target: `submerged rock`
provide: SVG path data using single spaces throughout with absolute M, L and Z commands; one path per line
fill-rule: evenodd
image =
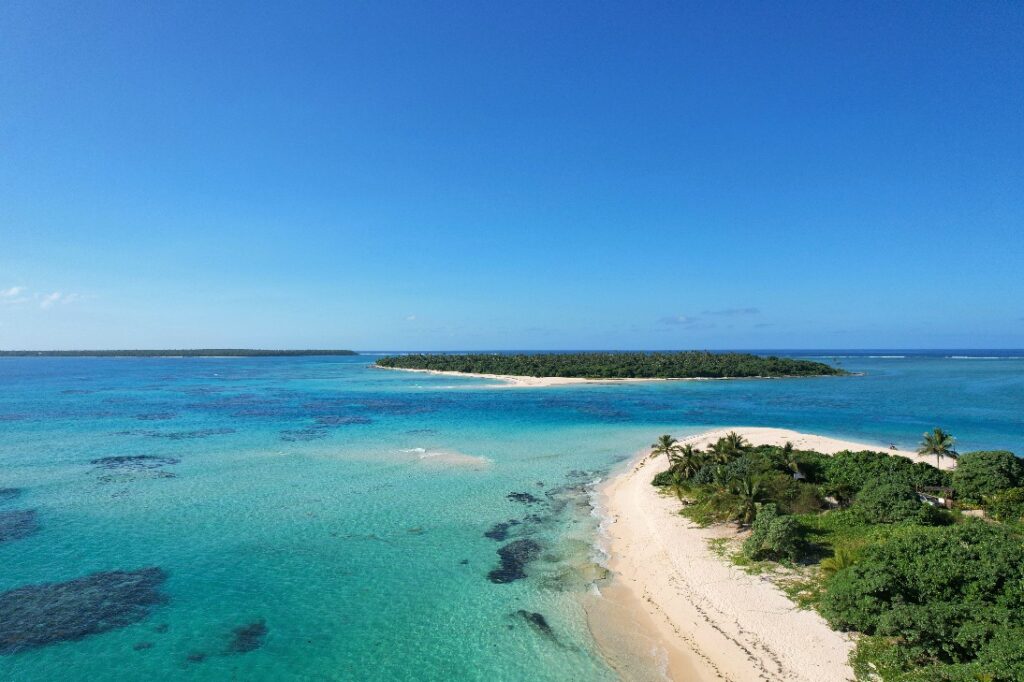
M 338 426 L 364 424 L 374 423 L 372 419 L 364 417 L 352 416 L 322 415 L 316 419 L 317 424 L 324 426 Z
M 35 510 L 14 510 L 0 513 L 0 542 L 21 539 L 30 536 L 38 530 Z
M 0 488 L 0 502 L 4 502 L 9 501 L 15 499 L 20 496 L 22 490 L 18 488 Z
M 139 642 L 133 645 L 133 651 L 140 651 L 147 650 L 153 648 L 154 644 L 151 642 L 145 641 L 143 642 Z
M 507 538 L 509 529 L 513 526 L 519 525 L 520 521 L 514 519 L 510 519 L 506 522 L 500 522 L 495 524 L 487 531 L 483 535 L 488 538 L 498 541 L 502 541 Z
M 282 441 L 289 442 L 307 442 L 326 438 L 328 434 L 324 427 L 308 427 L 308 428 L 288 430 L 284 430 L 280 432 L 280 437 Z
M 147 455 L 133 455 L 129 456 L 114 456 L 95 459 L 90 462 L 98 468 L 107 469 L 118 469 L 139 470 L 154 469 L 166 466 L 175 465 L 181 462 L 179 459 L 168 457 L 162 457 Z
M 186 660 L 191 663 L 199 663 L 204 662 L 208 655 L 204 652 L 191 652 L 187 655 Z
M 509 523 L 497 523 L 488 530 L 483 533 L 484 537 L 498 541 L 502 541 L 506 539 L 508 535 Z
M 252 623 L 235 629 L 234 632 L 234 637 L 228 648 L 229 653 L 248 653 L 261 647 L 268 630 L 264 620 L 261 619 Z
M 65 582 L 28 585 L 0 594 L 0 654 L 10 654 L 58 642 L 79 640 L 87 636 L 127 626 L 145 619 L 154 607 L 167 601 L 159 589 L 166 578 L 165 572 L 156 566 L 133 571 L 115 571 L 96 573 Z
M 521 539 L 512 542 L 498 549 L 497 552 L 501 560 L 499 567 L 489 572 L 488 579 L 492 582 L 502 584 L 522 579 L 526 577 L 524 570 L 527 565 L 539 556 L 542 548 L 538 543 L 530 539 Z
M 523 609 L 515 611 L 515 614 L 525 620 L 530 626 L 543 635 L 557 642 L 558 641 L 552 629 L 542 614 L 537 612 L 530 612 Z
M 511 492 L 506 496 L 510 500 L 530 504 L 540 502 L 541 500 L 528 492 Z

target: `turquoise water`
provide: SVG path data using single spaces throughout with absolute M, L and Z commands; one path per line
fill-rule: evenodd
M 956 359 L 939 356 L 889 358 L 845 357 L 837 360 L 863 377 L 571 386 L 539 389 L 499 388 L 487 381 L 378 370 L 368 367 L 373 358 L 147 359 L 0 359 L 0 488 L 21 488 L 18 496 L 0 500 L 0 513 L 35 509 L 35 526 L 0 544 L 0 592 L 38 583 L 69 581 L 95 572 L 159 567 L 167 574 L 159 589 L 163 603 L 144 605 L 133 623 L 89 636 L 0 655 L 0 678 L 24 680 L 85 679 L 523 680 L 615 679 L 590 639 L 578 597 L 595 575 L 594 526 L 583 485 L 605 474 L 661 433 L 685 434 L 725 425 L 775 426 L 911 447 L 924 430 L 940 425 L 958 435 L 962 450 L 1000 447 L 1024 453 L 1024 359 Z M 496 584 L 487 577 L 499 564 L 498 548 L 526 538 L 540 547 L 521 580 Z M 128 460 L 154 467 L 91 464 L 102 458 L 140 455 L 165 459 Z M 263 622 L 265 633 L 240 646 L 234 630 Z M 519 521 L 502 541 L 483 536 L 498 522 Z M 540 501 L 530 504 L 507 498 L 509 492 L 528 492 Z M 542 614 L 550 630 L 528 621 L 519 611 Z

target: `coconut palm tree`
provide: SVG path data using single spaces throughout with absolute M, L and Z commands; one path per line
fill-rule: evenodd
M 668 488 L 675 494 L 681 503 L 685 503 L 686 501 L 684 495 L 686 488 L 685 480 L 679 472 L 674 472 L 671 477 Z
M 672 455 L 678 451 L 679 445 L 677 439 L 667 434 L 659 437 L 657 441 L 651 445 L 651 457 L 653 458 L 663 454 L 671 461 Z
M 733 519 L 741 525 L 749 525 L 756 519 L 758 504 L 763 498 L 760 483 L 749 476 L 734 481 L 731 491 L 737 500 L 732 511 Z
M 941 468 L 941 458 L 948 457 L 954 460 L 959 454 L 952 448 L 955 443 L 955 439 L 952 435 L 938 427 L 931 432 L 927 432 L 923 434 L 923 439 L 917 451 L 921 455 L 936 455 L 937 467 Z
M 722 464 L 726 464 L 742 455 L 749 447 L 749 443 L 739 434 L 735 432 L 730 432 L 711 445 L 710 450 L 715 461 Z
M 833 576 L 838 572 L 853 565 L 855 562 L 856 556 L 852 551 L 846 548 L 837 548 L 834 552 L 833 556 L 823 559 L 820 563 L 820 568 L 822 575 L 826 578 Z
M 680 446 L 676 454 L 669 456 L 673 462 L 673 468 L 686 480 L 691 479 L 703 466 L 705 462 L 704 454 L 700 450 L 696 449 L 690 444 Z

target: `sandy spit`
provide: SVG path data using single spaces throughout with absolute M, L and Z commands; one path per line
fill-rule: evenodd
M 679 501 L 659 493 L 651 484 L 652 477 L 669 466 L 665 458 L 650 459 L 644 451 L 634 458 L 626 471 L 610 479 L 599 491 L 598 506 L 604 518 L 604 540 L 614 578 L 598 594 L 587 597 L 584 602 L 598 645 L 609 652 L 611 660 L 622 657 L 614 648 L 624 638 L 647 641 L 650 659 L 668 679 L 696 682 L 701 680 L 843 682 L 854 678 L 847 661 L 854 644 L 847 635 L 832 630 L 816 612 L 798 609 L 768 578 L 747 574 L 710 550 L 708 540 L 736 535 L 733 526 L 700 528 L 679 514 Z M 789 440 L 799 449 L 810 449 L 831 454 L 845 449 L 887 451 L 886 445 L 867 444 L 773 428 L 736 427 L 709 432 L 680 440 L 702 449 L 729 431 L 737 431 L 753 444 L 782 445 Z M 890 453 L 922 461 L 916 453 L 896 449 Z M 626 669 L 620 671 L 624 679 L 641 679 Z M 944 469 L 954 465 L 943 461 Z

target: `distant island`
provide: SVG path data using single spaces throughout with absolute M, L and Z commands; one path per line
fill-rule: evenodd
M 633 352 L 545 353 L 539 354 L 420 354 L 381 357 L 376 362 L 377 366 L 386 368 L 474 374 L 531 377 L 551 377 L 602 380 L 613 379 L 691 379 L 795 377 L 841 375 L 848 374 L 843 370 L 820 362 L 741 353 L 717 353 L 697 351 L 651 353 Z
M 171 349 L 169 350 L 51 350 L 47 351 L 29 350 L 0 351 L 0 357 L 265 357 L 288 356 L 345 356 L 358 355 L 354 350 L 276 350 L 254 349 Z

